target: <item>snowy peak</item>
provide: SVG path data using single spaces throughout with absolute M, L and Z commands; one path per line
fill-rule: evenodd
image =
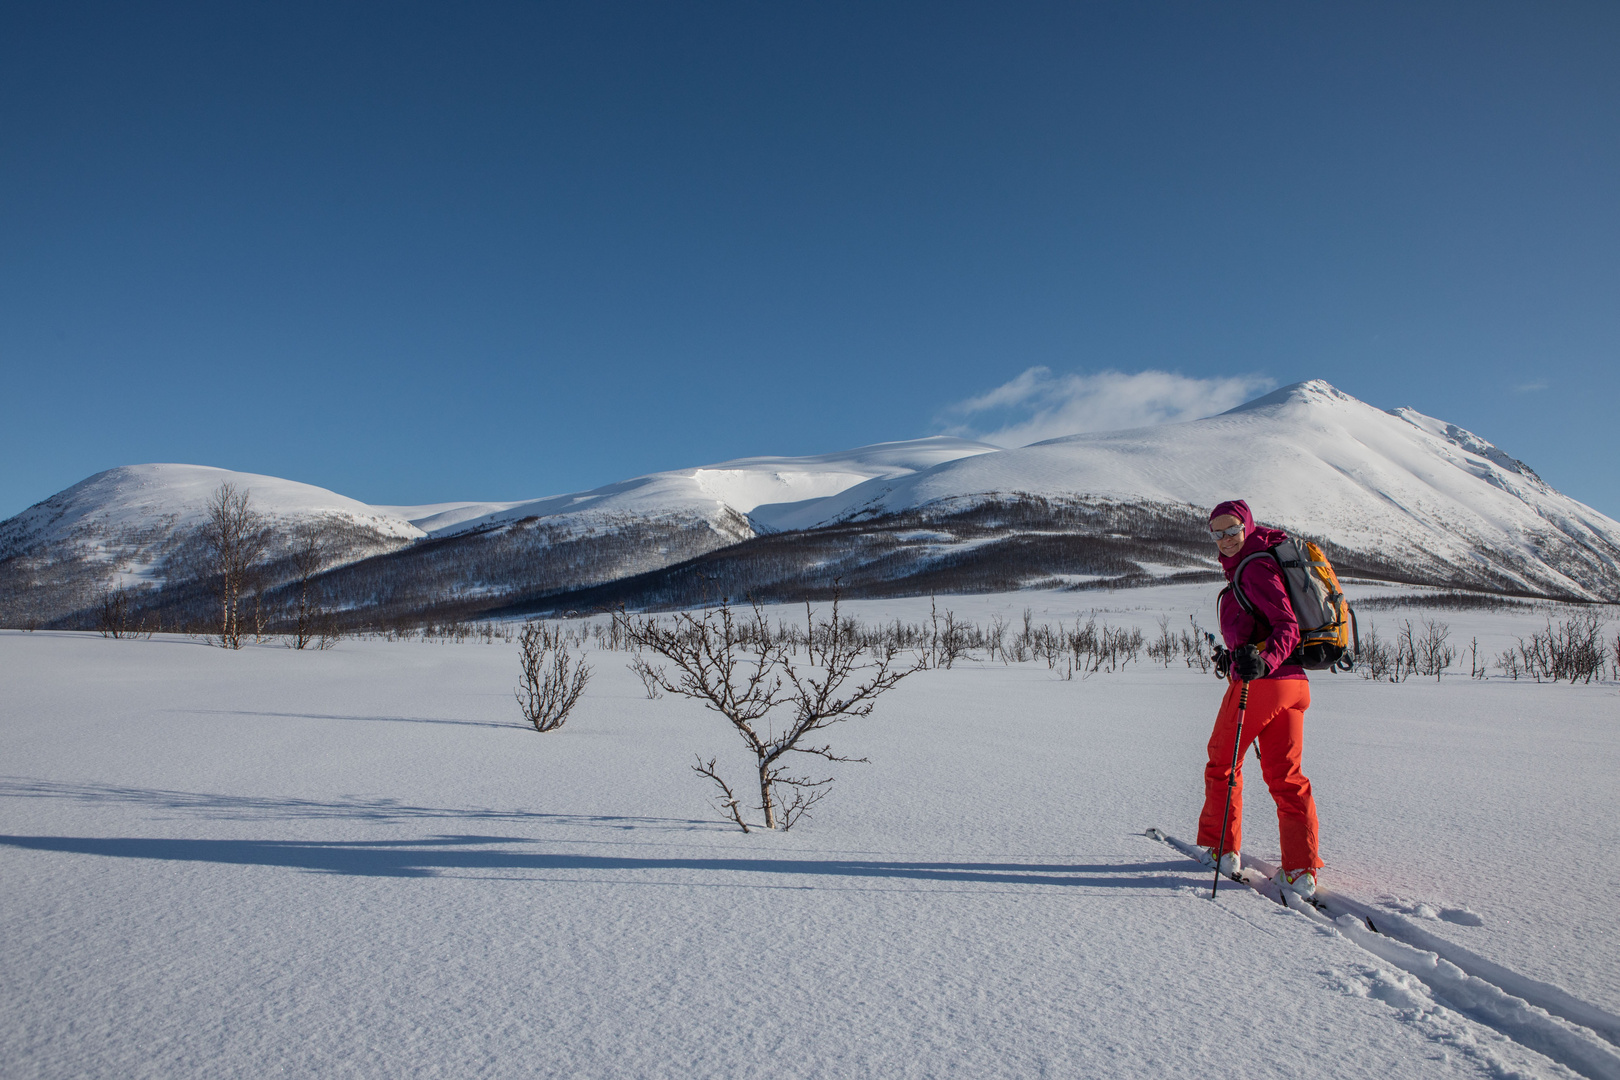
M 1179 506 L 1196 515 L 1225 498 L 1244 497 L 1261 520 L 1360 554 L 1362 565 L 1420 578 L 1589 597 L 1620 595 L 1620 524 L 1546 486 L 1529 468 L 1471 432 L 1406 409 L 1391 413 L 1366 404 L 1319 379 L 1282 388 L 1226 413 L 1182 424 L 1077 435 L 946 463 L 909 476 L 869 481 L 783 518 L 798 528 L 1013 499 L 1101 500 L 1124 505 Z
M 411 540 L 424 534 L 399 516 L 321 488 L 275 477 L 187 464 L 143 464 L 114 468 L 92 476 L 0 524 L 0 557 L 26 546 L 92 533 L 101 537 L 162 527 L 172 531 L 197 527 L 205 519 L 208 500 L 223 482 L 249 492 L 253 508 L 269 517 L 289 519 L 312 516 L 333 516 L 388 536 Z
M 293 527 L 317 520 L 327 527 L 330 546 L 327 565 L 351 562 L 396 549 L 425 535 L 406 520 L 322 488 L 268 476 L 185 464 L 144 464 L 116 468 L 96 474 L 0 524 L 0 616 L 13 625 L 37 625 L 92 610 L 109 585 L 146 591 L 197 578 L 201 548 L 200 532 L 210 499 L 224 482 L 249 495 L 250 506 L 271 526 L 271 556 L 281 553 Z
M 1364 403 L 1336 388 L 1324 380 L 1312 379 L 1289 385 L 1235 407 L 1220 415 L 1228 416 L 1261 411 L 1276 411 L 1292 407 L 1297 408 L 1330 407 L 1338 405 L 1347 405 L 1371 408 Z

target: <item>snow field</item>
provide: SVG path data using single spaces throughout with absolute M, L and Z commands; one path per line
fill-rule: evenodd
M 1202 752 L 1222 684 L 1196 671 L 1142 667 L 1065 682 L 1041 665 L 970 664 L 916 675 L 880 702 L 876 716 L 833 729 L 833 747 L 872 762 L 837 766 L 833 794 L 793 833 L 744 835 L 720 821 L 689 761 L 716 753 L 737 782 L 746 763 L 722 719 L 680 699 L 648 700 L 620 654 L 592 653 L 597 675 L 567 727 L 545 736 L 519 726 L 514 645 L 345 642 L 326 654 L 254 647 L 232 654 L 181 638 L 113 642 L 90 635 L 0 633 L 0 940 L 0 1072 L 8 1077 L 351 1076 L 1148 1076 L 1219 1073 L 1240 1057 L 1245 1076 L 1568 1076 L 1570 1071 L 1452 1008 L 1415 977 L 1322 924 L 1235 885 L 1210 904 L 1203 870 L 1140 833 L 1151 824 L 1190 836 L 1200 800 Z M 1618 888 L 1620 699 L 1615 687 L 1447 680 L 1386 685 L 1339 675 L 1314 679 L 1305 761 L 1319 800 L 1328 886 L 1610 1013 L 1620 1013 L 1620 950 L 1606 901 Z M 1170 611 L 1174 628 L 1211 590 L 941 598 L 966 617 L 1095 608 L 1115 626 Z M 1275 859 L 1275 818 L 1257 774 L 1247 793 L 1245 852 Z M 1449 612 L 1454 636 L 1529 634 L 1541 617 Z M 927 600 L 849 604 L 863 618 L 918 618 Z

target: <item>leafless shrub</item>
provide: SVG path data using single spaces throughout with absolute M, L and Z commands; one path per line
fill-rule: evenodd
M 957 660 L 969 655 L 972 642 L 972 631 L 977 629 L 970 624 L 957 618 L 951 610 L 947 609 L 945 616 L 945 624 L 940 643 L 940 656 L 946 669 L 951 669 Z
M 655 700 L 662 696 L 661 684 L 664 676 L 663 667 L 653 665 L 646 660 L 642 654 L 638 653 L 632 657 L 629 668 L 641 680 L 648 700 Z
M 324 651 L 333 647 L 344 635 L 329 613 L 325 613 L 318 621 L 315 645 L 317 650 Z
M 1394 660 L 1393 681 L 1399 682 L 1404 680 L 1407 676 L 1416 672 L 1418 666 L 1416 637 L 1410 620 L 1403 620 L 1402 626 L 1397 635 L 1394 647 Z
M 1588 682 L 1602 675 L 1605 662 L 1602 633 L 1603 619 L 1594 611 L 1589 610 L 1570 615 L 1555 625 L 1549 618 L 1544 632 L 1533 634 L 1529 640 L 1519 638 L 1517 649 L 1503 654 L 1503 660 L 1512 654 L 1516 677 L 1519 672 L 1538 681 L 1564 679 Z M 1620 638 L 1617 638 L 1617 660 L 1620 660 Z
M 1150 660 L 1160 660 L 1167 669 L 1178 652 L 1178 641 L 1170 632 L 1168 615 L 1161 615 L 1158 620 L 1158 635 L 1147 645 L 1147 654 Z
M 1022 631 L 1014 637 L 1012 658 L 1013 662 L 1020 663 L 1026 662 L 1031 658 L 1032 652 L 1030 645 L 1033 638 L 1032 613 L 1031 609 L 1026 607 L 1022 613 Z
M 1179 646 L 1188 668 L 1196 666 L 1201 672 L 1208 672 L 1212 665 L 1213 659 L 1207 645 L 1209 635 L 1198 623 L 1195 616 L 1188 615 L 1190 628 L 1180 631 Z
M 1087 675 L 1106 670 L 1112 673 L 1139 659 L 1145 645 L 1145 638 L 1141 630 L 1110 627 L 1105 621 L 1099 627 L 1095 617 L 1089 617 L 1086 625 L 1063 635 L 1063 644 L 1077 670 Z
M 1059 660 L 1065 653 L 1065 639 L 1062 627 L 1055 631 L 1046 623 L 1032 629 L 1028 643 L 1030 650 L 1036 658 L 1045 661 L 1049 669 L 1055 668 Z
M 990 628 L 985 635 L 985 640 L 990 659 L 995 659 L 998 654 L 1005 665 L 1008 661 L 1005 646 L 1007 628 L 1007 623 L 998 613 L 992 616 Z
M 1571 615 L 1556 626 L 1549 621 L 1547 631 L 1550 643 L 1551 667 L 1553 678 L 1590 683 L 1592 679 L 1601 677 L 1604 665 L 1604 646 L 1602 636 L 1603 621 L 1597 612 L 1589 610 Z
M 538 622 L 525 623 L 518 638 L 522 673 L 520 682 L 514 693 L 525 718 L 539 732 L 548 732 L 561 727 L 581 696 L 590 678 L 591 670 L 583 658 L 574 659 L 564 633 Z
M 1442 673 L 1450 666 L 1455 657 L 1455 649 L 1448 644 L 1450 630 L 1447 623 L 1425 617 L 1422 621 L 1423 633 L 1411 645 L 1414 671 L 1425 676 L 1432 675 L 1438 682 Z
M 828 619 L 818 620 L 807 602 L 803 634 L 774 633 L 758 604 L 741 620 L 726 602 L 698 613 L 679 613 L 667 625 L 656 618 L 616 614 L 622 636 L 634 648 L 659 653 L 674 669 L 646 668 L 664 692 L 694 699 L 725 717 L 753 755 L 764 828 L 788 830 L 824 797 L 833 777 L 813 778 L 791 772 L 792 754 L 819 757 L 830 763 L 866 761 L 836 754 L 827 743 L 810 742 L 813 735 L 837 723 L 872 714 L 877 699 L 926 662 L 899 664 L 895 650 L 885 649 L 868 662 L 853 621 L 842 619 L 836 595 Z M 700 759 L 694 770 L 722 788 L 721 809 L 745 831 L 749 829 L 733 790 L 720 776 L 714 758 L 705 763 Z M 797 658 L 800 646 L 805 652 L 804 663 Z
M 1355 658 L 1355 669 L 1363 678 L 1375 681 L 1400 681 L 1396 650 L 1378 632 L 1376 624 L 1369 620 L 1365 628 L 1360 633 L 1360 645 Z
M 983 635 L 973 623 L 957 618 L 952 610 L 946 609 L 942 618 L 935 599 L 931 596 L 929 621 L 923 629 L 919 662 L 923 668 L 952 668 L 957 660 L 969 655 L 975 645 L 982 645 Z M 895 624 L 894 647 L 905 648 L 904 640 L 909 637 L 902 624 Z M 863 636 L 860 624 L 847 616 L 849 622 L 848 631 L 851 637 L 859 638 Z
M 116 587 L 104 593 L 99 606 L 97 621 L 97 628 L 103 637 L 116 639 L 126 636 L 130 630 L 129 618 L 130 612 L 129 595 L 124 587 Z
M 139 593 L 124 586 L 118 586 L 104 592 L 96 608 L 96 628 L 104 638 L 137 638 L 150 639 L 153 634 L 161 630 L 161 616 L 156 612 L 142 611 L 137 615 Z
M 1546 607 L 1548 602 L 1514 598 L 1498 594 L 1450 591 L 1446 592 L 1425 592 L 1393 596 L 1375 597 L 1359 600 L 1354 604 L 1359 612 L 1400 609 L 1478 610 L 1510 613 L 1533 612 L 1539 607 Z

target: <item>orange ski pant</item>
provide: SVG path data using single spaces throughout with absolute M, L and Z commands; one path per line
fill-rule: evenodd
M 1208 762 L 1204 770 L 1206 794 L 1198 829 L 1198 844 L 1225 852 L 1241 850 L 1242 795 L 1243 789 L 1242 761 L 1250 746 L 1258 742 L 1262 774 L 1277 806 L 1283 868 L 1291 870 L 1315 869 L 1323 865 L 1319 856 L 1317 815 L 1310 782 L 1301 771 L 1304 715 L 1310 704 L 1309 682 L 1303 679 L 1264 679 L 1249 683 L 1250 691 L 1242 731 L 1242 746 L 1225 837 L 1220 835 L 1236 734 L 1240 684 L 1233 680 L 1225 693 L 1208 746 Z

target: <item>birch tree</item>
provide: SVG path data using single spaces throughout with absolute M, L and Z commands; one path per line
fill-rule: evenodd
M 215 595 L 220 606 L 220 627 L 219 642 L 224 648 L 241 649 L 243 641 L 243 600 L 249 589 L 251 577 L 268 547 L 270 536 L 265 519 L 251 507 L 249 489 L 238 489 L 228 480 L 212 493 L 205 508 L 207 517 L 202 528 L 203 538 L 211 557 Z
M 896 649 L 887 645 L 866 656 L 849 623 L 840 618 L 836 596 L 829 619 L 820 622 L 806 604 L 805 652 L 801 658 L 791 638 L 774 635 L 759 605 L 741 620 L 726 603 L 698 614 L 680 613 L 669 626 L 652 617 L 633 618 L 620 612 L 614 616 L 631 647 L 656 653 L 669 661 L 669 669 L 644 665 L 644 677 L 666 693 L 691 698 L 725 717 L 752 755 L 764 828 L 787 830 L 825 796 L 833 778 L 802 774 L 794 765 L 813 757 L 831 763 L 867 761 L 836 753 L 821 733 L 835 724 L 871 715 L 878 698 L 922 666 L 922 662 L 899 663 Z M 750 831 L 739 798 L 720 773 L 716 758 L 699 758 L 692 769 L 721 788 L 720 808 L 745 832 Z

